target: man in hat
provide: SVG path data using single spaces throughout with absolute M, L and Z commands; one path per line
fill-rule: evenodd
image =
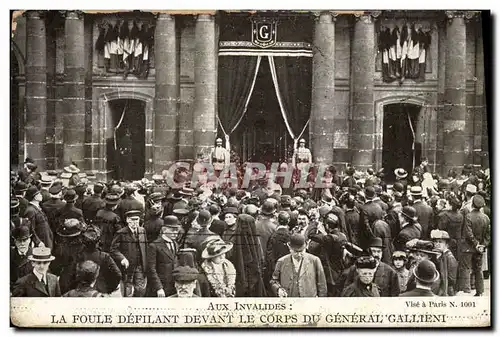
M 458 247 L 462 237 L 462 229 L 464 221 L 463 215 L 460 211 L 461 206 L 461 202 L 455 195 L 449 196 L 447 201 L 450 206 L 450 208 L 442 210 L 438 217 L 437 226 L 439 230 L 446 231 L 450 237 L 449 246 L 451 251 L 457 260 L 459 260 L 459 247 Z
M 42 196 L 39 190 L 34 186 L 30 186 L 26 194 L 26 199 L 30 202 L 26 209 L 26 217 L 30 223 L 31 232 L 34 233 L 38 240 L 44 243 L 45 247 L 53 249 L 54 245 L 54 238 L 46 216 L 40 206 L 40 202 L 42 201 Z
M 367 243 L 371 238 L 375 236 L 372 230 L 374 222 L 384 218 L 384 212 L 380 205 L 374 202 L 373 201 L 376 196 L 374 187 L 369 186 L 365 190 L 365 197 L 366 201 L 364 205 L 360 208 L 360 221 L 363 227 L 362 234 L 362 238 L 361 243 L 362 247 L 365 247 Z
M 30 227 L 30 223 L 28 219 L 20 217 L 19 212 L 19 201 L 16 197 L 12 197 L 10 201 L 10 226 L 11 234 L 14 229 L 21 226 L 26 226 Z M 15 241 L 11 240 L 11 246 L 14 246 L 14 242 Z
M 472 201 L 473 197 L 475 196 L 477 192 L 477 188 L 476 186 L 471 184 L 467 184 L 465 190 L 465 199 L 462 206 L 461 211 L 464 217 L 464 219 L 467 214 L 467 213 L 471 212 L 473 208 Z
M 341 187 L 345 189 L 346 188 L 350 188 L 355 186 L 356 185 L 356 181 L 354 177 L 353 177 L 356 172 L 355 168 L 353 166 L 349 165 L 348 165 L 345 172 L 345 177 L 344 177 L 342 182 Z
M 266 200 L 262 205 L 260 212 L 260 216 L 255 224 L 256 230 L 256 234 L 258 235 L 262 250 L 263 248 L 262 256 L 264 256 L 268 241 L 270 236 L 276 229 L 276 223 L 274 222 L 274 218 L 276 210 L 275 205 L 270 200 Z
M 107 297 L 106 295 L 98 291 L 95 287 L 96 282 L 100 271 L 99 265 L 94 262 L 90 260 L 79 262 L 76 267 L 76 288 L 70 290 L 62 295 L 62 297 Z
M 179 266 L 175 268 L 172 274 L 174 281 L 174 285 L 177 293 L 168 297 L 174 298 L 178 297 L 181 298 L 200 297 L 194 293 L 197 286 L 197 282 L 199 275 L 199 271 L 191 266 Z
M 371 229 L 372 233 L 375 238 L 382 238 L 382 256 L 381 260 L 387 264 L 391 264 L 391 257 L 394 250 L 392 241 L 391 230 L 387 222 L 382 219 L 376 219 L 373 223 Z
M 88 185 L 88 181 L 86 178 L 82 178 L 74 188 L 75 191 L 78 197 L 75 202 L 75 207 L 81 210 L 82 210 L 82 205 L 85 200 L 87 197 L 86 193 L 87 191 Z
M 178 209 L 187 209 L 189 205 L 189 198 L 192 197 L 194 190 L 193 190 L 189 188 L 183 188 L 175 192 L 172 198 L 173 202 L 173 206 L 172 208 L 173 210 Z
M 432 221 L 434 213 L 432 207 L 425 203 L 423 199 L 422 187 L 418 186 L 412 186 L 410 189 L 410 194 L 414 200 L 412 206 L 415 210 L 418 218 L 418 223 L 422 226 L 422 231 L 421 238 L 425 240 L 429 238 L 429 233 L 431 228 L 433 224 Z
M 21 217 L 25 217 L 26 211 L 27 206 L 28 208 L 29 201 L 25 199 L 26 192 L 28 188 L 27 184 L 22 181 L 18 181 L 15 186 L 14 188 L 14 192 L 16 197 L 19 201 L 19 214 Z
M 381 291 L 377 285 L 374 281 L 375 272 L 377 267 L 377 263 L 373 257 L 368 255 L 369 256 L 362 256 L 356 259 L 355 268 L 357 276 L 355 281 L 346 287 L 342 292 L 341 297 L 380 297 L 380 293 Z
M 432 286 L 436 281 L 439 277 L 439 273 L 436 268 L 433 262 L 426 260 L 421 260 L 413 271 L 413 275 L 416 281 L 416 287 L 413 289 L 406 292 L 400 294 L 399 297 L 432 297 L 436 296 L 431 290 Z
M 12 291 L 13 286 L 17 280 L 32 272 L 33 268 L 31 264 L 28 260 L 28 256 L 32 254 L 32 247 L 31 234 L 28 226 L 22 226 L 15 228 L 12 232 L 12 236 L 14 240 L 14 247 L 11 247 L 10 254 L 10 286 Z
M 118 265 L 122 268 L 122 273 L 124 280 L 125 292 L 124 297 L 143 297 L 145 293 L 147 280 L 145 274 L 147 265 L 146 261 L 147 257 L 146 252 L 146 248 L 147 242 L 144 228 L 139 226 L 140 218 L 142 212 L 139 210 L 130 210 L 125 214 L 127 226 L 117 231 L 111 244 L 110 254 Z
M 275 294 L 279 297 L 327 297 L 327 286 L 323 267 L 319 258 L 306 252 L 306 241 L 303 235 L 297 234 L 293 234 L 290 238 L 288 245 L 290 253 L 278 259 L 270 284 Z
M 50 226 L 52 231 L 54 232 L 57 230 L 56 221 L 57 221 L 56 217 L 57 211 L 66 205 L 65 201 L 61 200 L 62 196 L 62 184 L 54 183 L 49 189 L 50 199 L 42 203 L 41 207 L 47 217 Z
M 196 221 L 199 227 L 195 232 L 194 232 L 187 238 L 186 243 L 188 247 L 193 248 L 197 250 L 198 254 L 201 254 L 203 242 L 210 237 L 218 237 L 218 235 L 209 229 L 212 223 L 212 216 L 208 210 L 204 209 L 200 210 Z
M 42 195 L 42 204 L 47 201 L 50 200 L 51 196 L 49 190 L 51 185 L 53 181 L 50 176 L 46 175 L 43 175 L 40 181 L 41 186 L 40 191 Z
M 304 146 L 306 142 L 303 138 L 299 140 L 299 146 L 294 152 L 292 159 L 292 166 L 297 169 L 297 170 L 302 171 L 306 166 L 307 165 L 312 163 L 312 156 L 310 150 Z
M 68 219 L 78 219 L 83 226 L 85 223 L 82 210 L 75 206 L 75 201 L 79 198 L 74 189 L 68 189 L 63 197 L 66 202 L 64 206 L 55 212 L 54 216 L 56 223 L 56 229 L 64 223 Z
M 101 249 L 105 252 L 109 253 L 111 248 L 111 244 L 113 239 L 115 235 L 122 227 L 122 222 L 120 218 L 116 212 L 117 206 L 120 200 L 119 196 L 115 194 L 108 193 L 105 198 L 105 208 L 97 211 L 96 216 L 95 225 L 100 229 L 101 233 Z
M 403 185 L 403 191 L 400 192 L 406 193 L 408 184 L 407 177 L 408 176 L 408 172 L 402 168 L 396 168 L 394 172 L 396 179 L 396 181 Z
M 72 164 L 66 167 L 64 167 L 64 171 L 69 174 L 70 174 L 70 177 L 68 183 L 68 187 L 73 188 L 77 186 L 80 181 L 80 175 L 79 177 L 80 170 L 75 163 L 72 163 Z
M 345 220 L 346 226 L 348 233 L 346 233 L 348 237 L 348 241 L 356 245 L 360 245 L 361 233 L 362 230 L 360 224 L 360 212 L 356 205 L 355 198 L 352 194 L 348 194 L 345 203 Z
M 28 185 L 33 183 L 34 181 L 34 174 L 37 170 L 37 166 L 31 158 L 27 157 L 23 165 L 23 168 L 20 170 L 18 172 L 19 181 L 21 181 L 27 184 Z
M 165 223 L 161 228 L 160 236 L 155 240 L 149 244 L 147 256 L 147 270 L 148 286 L 147 295 L 151 297 L 168 297 L 175 294 L 174 280 L 172 276 L 175 267 L 177 263 L 177 257 L 178 245 L 176 241 L 180 228 L 179 220 L 174 216 L 166 216 Z
M 289 213 L 285 211 L 281 211 L 278 215 L 278 225 L 276 229 L 269 238 L 266 249 L 266 269 L 267 275 L 265 275 L 266 279 L 270 280 L 273 272 L 274 272 L 277 260 L 283 256 L 287 255 L 289 251 L 287 244 L 290 240 L 290 217 Z
M 216 146 L 212 149 L 209 157 L 210 163 L 213 167 L 216 176 L 219 177 L 221 172 L 227 167 L 229 166 L 230 162 L 230 154 L 228 150 L 222 147 L 222 139 L 217 137 L 216 142 Z
M 120 203 L 120 218 L 124 219 L 126 213 L 132 210 L 137 210 L 141 212 L 141 217 L 143 217 L 144 211 L 144 205 L 136 199 L 135 199 L 133 195 L 136 190 L 136 186 L 133 184 L 127 184 L 124 189 L 124 195 Z
M 401 229 L 393 241 L 395 251 L 396 250 L 405 250 L 407 242 L 413 239 L 420 239 L 422 234 L 422 230 L 420 225 L 417 223 L 418 219 L 415 208 L 411 206 L 404 206 L 401 212 L 402 213 L 398 213 L 399 221 Z
M 99 183 L 94 184 L 93 189 L 93 194 L 87 198 L 82 202 L 82 211 L 85 222 L 90 225 L 95 223 L 96 217 L 98 211 L 105 208 L 106 203 L 102 198 L 102 194 L 105 187 L 103 183 L 97 182 Z
M 476 296 L 481 296 L 484 291 L 484 284 L 482 270 L 482 264 L 485 251 L 489 244 L 491 239 L 490 235 L 491 231 L 490 224 L 490 220 L 488 216 L 481 212 L 481 208 L 485 206 L 484 198 L 480 195 L 475 195 L 472 200 L 472 211 L 465 216 L 462 234 L 463 233 L 459 258 L 458 291 L 463 291 L 469 294 L 471 290 L 470 281 L 470 276 L 472 272 L 475 278 Z
M 32 262 L 33 268 L 31 273 L 17 280 L 12 291 L 12 297 L 60 297 L 61 293 L 57 276 L 56 276 L 48 272 L 50 264 L 55 258 L 55 257 L 51 255 L 51 249 L 47 247 L 36 247 L 32 249 L 32 254 L 28 256 L 28 260 Z
M 441 253 L 437 258 L 436 265 L 440 274 L 440 286 L 437 295 L 440 296 L 455 296 L 456 290 L 456 283 L 458 267 L 458 263 L 456 259 L 453 255 L 448 246 L 450 237 L 446 231 L 438 230 L 432 230 L 430 234 L 431 239 L 434 245 L 434 250 L 435 250 Z
M 149 215 L 147 219 L 144 224 L 144 228 L 146 233 L 147 241 L 149 243 L 153 242 L 160 234 L 161 228 L 164 223 L 162 216 L 163 210 L 161 203 L 153 203 L 147 211 Z

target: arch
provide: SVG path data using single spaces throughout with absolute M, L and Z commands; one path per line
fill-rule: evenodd
M 415 133 L 415 142 L 425 143 L 425 132 L 426 128 L 423 111 L 427 109 L 430 105 L 430 101 L 424 97 L 419 96 L 399 95 L 392 95 L 394 96 L 389 96 L 379 99 L 374 102 L 375 120 L 375 131 L 376 133 L 374 138 L 375 160 L 376 167 L 378 168 L 382 167 L 383 138 L 384 122 L 384 108 L 386 105 L 397 104 L 408 104 L 420 106 Z M 422 145 L 424 149 L 424 144 L 422 144 Z
M 15 41 L 11 40 L 10 46 L 11 48 L 11 52 L 13 52 L 17 61 L 19 69 L 19 74 L 17 75 L 24 75 L 25 73 L 25 58 L 17 44 L 16 45 Z

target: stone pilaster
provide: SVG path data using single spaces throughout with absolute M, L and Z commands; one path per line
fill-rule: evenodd
M 26 11 L 27 23 L 26 46 L 26 79 L 25 108 L 26 112 L 25 123 L 25 157 L 30 157 L 35 161 L 42 171 L 46 165 L 46 146 L 47 104 L 47 81 L 46 28 L 43 11 Z
M 439 172 L 445 174 L 448 172 L 444 172 L 443 152 L 444 136 L 444 117 L 445 87 L 446 59 L 446 20 L 444 19 L 437 22 L 438 34 L 438 60 L 441 60 L 438 63 L 438 80 L 437 105 L 435 108 L 437 112 L 436 139 L 437 143 L 436 148 L 436 165 Z
M 85 151 L 85 75 L 84 20 L 83 13 L 78 11 L 65 11 L 65 32 L 64 73 L 64 96 L 63 100 L 65 110 L 63 118 L 63 138 L 64 142 L 63 147 L 63 165 L 67 165 L 74 161 L 81 169 L 85 169 L 84 165 Z
M 216 56 L 217 58 L 216 38 L 215 19 L 213 15 L 205 14 L 201 14 L 197 16 L 195 26 L 195 47 L 194 70 L 195 93 L 193 126 L 194 132 L 194 144 L 193 148 L 195 157 L 199 153 L 208 153 L 215 143 L 216 127 L 216 117 L 217 95 L 216 91 L 217 79 Z
M 351 54 L 352 108 L 350 127 L 350 145 L 349 147 L 352 152 L 352 164 L 358 169 L 364 170 L 373 166 L 374 160 L 374 130 L 375 126 L 374 113 L 373 94 L 375 65 L 375 33 L 374 20 L 381 12 L 366 12 L 355 16 L 354 33 Z
M 445 85 L 445 100 L 443 110 L 443 167 L 445 173 L 451 168 L 455 168 L 460 172 L 466 160 L 465 148 L 466 140 L 465 127 L 466 109 L 466 35 L 465 12 L 459 11 L 447 11 L 448 23 L 446 29 L 446 56 Z
M 178 57 L 177 48 L 176 20 L 175 16 L 164 13 L 158 15 L 156 22 L 155 35 L 155 67 L 156 75 L 154 123 L 154 150 L 153 154 L 154 162 L 154 172 L 159 173 L 168 168 L 172 162 L 177 159 L 177 123 L 179 107 L 179 77 L 177 69 L 177 61 Z
M 316 13 L 316 18 L 314 36 L 314 45 L 312 87 L 311 116 L 310 119 L 310 145 L 314 162 L 331 164 L 334 162 L 333 153 L 334 148 L 335 116 L 335 14 L 328 12 Z

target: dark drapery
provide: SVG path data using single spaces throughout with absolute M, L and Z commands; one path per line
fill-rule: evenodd
M 236 128 L 244 116 L 253 87 L 260 62 L 260 57 L 252 56 L 224 56 L 219 58 L 218 93 L 218 117 L 222 130 L 226 137 L 226 148 L 229 148 L 229 136 Z
M 312 58 L 306 57 L 278 57 L 270 56 L 270 66 L 273 67 L 273 59 L 275 67 L 278 85 L 281 98 L 281 103 L 283 106 L 288 124 L 293 133 L 292 137 L 295 143 L 301 137 L 308 134 L 305 128 L 310 116 L 311 100 L 312 68 Z

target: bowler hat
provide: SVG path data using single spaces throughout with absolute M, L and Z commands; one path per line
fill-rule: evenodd
M 396 168 L 394 172 L 396 177 L 400 179 L 403 179 L 407 177 L 408 173 L 407 171 L 402 168 Z
M 294 250 L 295 251 L 302 251 L 304 250 L 306 245 L 305 238 L 303 235 L 296 233 L 290 237 L 290 240 L 288 244 L 290 248 Z
M 173 271 L 173 277 L 175 282 L 182 283 L 189 283 L 194 281 L 198 279 L 199 274 L 198 270 L 189 266 L 177 266 Z
M 357 258 L 356 263 L 356 268 L 359 269 L 375 269 L 377 265 L 377 263 L 374 257 L 366 255 L 365 255 Z
M 180 227 L 179 221 L 177 217 L 173 215 L 169 215 L 164 217 L 163 222 L 164 222 L 163 226 L 169 227 L 173 227 L 177 228 Z
M 291 204 L 291 199 L 292 199 L 290 195 L 281 195 L 280 202 L 282 206 L 290 206 Z
M 355 171 L 354 167 L 350 166 L 346 169 L 346 175 L 351 176 L 355 173 Z
M 472 200 L 473 207 L 477 209 L 479 209 L 485 206 L 485 201 L 483 197 L 484 196 L 479 195 L 475 195 Z
M 57 234 L 62 237 L 72 237 L 77 236 L 81 234 L 80 225 L 80 221 L 77 219 L 72 218 L 70 219 L 66 219 L 62 225 L 61 225 L 57 231 Z
M 40 193 L 40 192 L 36 186 L 31 185 L 28 189 L 26 193 L 25 197 L 28 201 L 32 201 L 36 195 Z
M 378 237 L 375 237 L 370 240 L 369 247 L 376 247 L 383 248 L 386 246 L 384 246 L 382 238 Z
M 210 212 L 206 210 L 201 210 L 198 216 L 197 221 L 199 225 L 204 227 L 209 225 L 212 219 Z
M 130 210 L 126 212 L 125 211 L 125 216 L 126 218 L 131 217 L 136 217 L 134 216 L 140 217 L 142 215 L 142 211 L 141 210 L 133 209 L 131 210 Z
M 421 282 L 425 284 L 431 284 L 435 282 L 439 277 L 439 272 L 438 272 L 434 263 L 429 260 L 421 260 L 413 272 L 416 279 Z
M 404 192 L 404 187 L 402 183 L 398 182 L 395 182 L 393 186 L 393 190 L 399 192 L 404 193 L 405 191 Z
M 49 189 L 49 192 L 51 195 L 55 195 L 59 194 L 62 190 L 62 185 L 58 184 L 56 184 L 52 185 Z
M 418 221 L 418 217 L 415 208 L 411 206 L 404 206 L 401 214 L 409 220 Z
M 78 196 L 75 190 L 73 189 L 68 189 L 64 195 L 64 200 L 67 202 L 74 202 L 78 197 Z
M 236 215 L 238 215 L 238 211 L 237 208 L 233 207 L 228 207 L 224 208 L 222 212 L 224 216 L 225 215 L 229 213 Z
M 56 258 L 55 257 L 51 255 L 51 249 L 47 247 L 34 247 L 32 251 L 32 255 L 28 256 L 28 260 L 32 261 L 41 262 L 48 262 L 52 261 Z
M 30 232 L 30 230 L 28 226 L 21 226 L 13 229 L 12 233 L 12 237 L 17 240 L 24 240 L 29 238 L 32 236 Z
M 206 247 L 202 253 L 201 257 L 204 259 L 208 259 L 216 257 L 221 255 L 229 251 L 233 248 L 233 244 L 230 242 L 226 242 L 221 239 L 217 239 L 219 240 L 214 240 L 209 242 Z
M 368 186 L 370 187 L 366 187 L 365 192 L 365 197 L 367 200 L 371 200 L 376 197 L 375 190 L 372 186 Z
M 22 192 L 27 191 L 28 187 L 29 186 L 25 183 L 21 181 L 18 181 L 14 187 L 14 191 L 17 192 Z
M 106 205 L 107 204 L 112 205 L 116 205 L 120 201 L 120 197 L 117 195 L 112 193 L 108 193 L 105 198 Z
M 276 210 L 274 206 L 274 204 L 267 200 L 263 203 L 263 204 L 261 208 L 261 214 L 266 215 L 270 215 L 274 214 Z
M 244 214 L 247 214 L 255 217 L 258 213 L 259 210 L 257 206 L 252 204 L 249 204 L 245 206 L 244 210 Z

